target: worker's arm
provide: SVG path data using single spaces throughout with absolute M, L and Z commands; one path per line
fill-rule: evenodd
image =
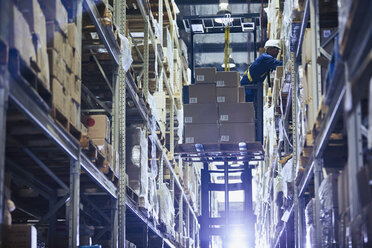
M 268 65 L 271 70 L 275 70 L 277 66 L 282 66 L 283 64 L 283 62 L 276 59 L 272 57 L 267 60 Z

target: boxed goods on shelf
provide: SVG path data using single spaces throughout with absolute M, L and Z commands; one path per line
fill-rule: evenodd
M 105 115 L 89 115 L 91 116 L 87 116 L 85 122 L 88 129 L 88 136 L 92 139 L 103 139 L 110 140 L 110 122 L 107 116 Z
M 4 226 L 3 235 L 3 242 L 2 247 L 7 248 L 26 248 L 24 247 L 32 248 L 36 248 L 37 246 L 37 230 L 34 226 L 30 225 L 22 224 L 14 224 L 10 226 Z
M 72 99 L 79 104 L 81 103 L 81 80 L 77 78 L 73 73 L 69 74 L 69 78 L 67 86 L 67 90 Z
M 20 8 L 20 10 L 25 18 L 25 19 L 29 25 L 30 30 L 33 35 L 33 43 L 28 43 L 33 45 L 36 52 L 36 63 L 39 71 L 38 75 L 47 89 L 51 88 L 50 87 L 47 48 L 46 22 L 46 21 L 43 13 L 37 0 L 20 0 L 16 3 Z
M 30 45 L 26 46 L 23 44 L 32 44 L 32 35 L 28 24 L 22 13 L 18 9 L 15 5 L 13 8 L 13 18 L 11 22 L 10 33 L 10 39 L 9 44 L 11 48 L 16 48 L 18 51 L 20 56 L 25 62 L 29 66 L 31 65 L 31 61 L 36 61 L 36 56 L 34 47 Z
M 80 103 L 76 101 L 71 97 L 67 97 L 67 99 L 69 103 L 70 108 L 69 111 L 69 119 L 71 123 L 72 124 L 77 128 L 80 130 L 81 122 L 81 112 Z
M 67 11 L 61 0 L 39 0 L 40 4 L 41 7 L 44 12 L 45 17 L 47 21 L 52 21 L 56 23 L 59 27 L 63 33 L 67 33 L 67 29 L 68 17 Z
M 334 247 L 335 244 L 337 244 L 338 236 L 338 210 L 337 187 L 337 180 L 338 174 L 329 174 L 328 177 L 323 180 L 319 188 L 320 212 L 320 219 L 322 242 L 322 247 Z
M 47 46 L 48 48 L 52 48 L 57 51 L 58 55 L 62 53 L 64 48 L 63 45 L 65 41 L 65 34 L 62 33 L 59 29 L 57 25 L 53 22 L 49 22 L 46 22 L 46 26 L 47 42 Z
M 53 78 L 52 79 L 52 91 L 53 103 L 54 107 L 60 111 L 66 118 L 69 116 L 70 112 L 70 106 L 68 97 L 66 93 L 66 89 L 64 87 L 57 79 Z
M 148 200 L 148 168 L 149 170 L 148 161 L 148 140 L 146 136 L 145 131 L 139 126 L 131 126 L 126 129 L 127 139 L 126 152 L 127 156 L 127 160 L 126 171 L 128 175 L 129 183 L 130 188 L 139 196 L 139 200 L 140 206 L 149 209 Z
M 314 198 L 310 200 L 305 209 L 305 214 L 306 232 L 306 243 L 311 244 L 309 245 L 315 244 L 315 200 Z
M 126 153 L 128 158 L 127 163 L 129 163 L 137 167 L 140 167 L 144 165 L 147 165 L 148 155 L 148 141 L 146 137 L 145 132 L 141 127 L 132 126 L 128 128 L 127 129 L 127 149 Z
M 50 79 L 52 82 L 53 78 L 54 78 L 58 80 L 61 84 L 64 84 L 64 80 L 63 79 L 65 76 L 65 65 L 63 61 L 58 53 L 55 49 L 48 49 L 49 66 L 50 72 Z
M 173 234 L 174 232 L 174 222 L 175 212 L 174 208 L 173 199 L 170 192 L 165 183 L 161 183 L 158 190 L 157 190 L 159 202 L 159 216 L 160 220 L 165 226 L 167 230 L 167 233 Z
M 311 30 L 310 28 L 306 28 L 302 45 L 302 54 L 301 59 L 302 57 L 302 66 L 304 66 L 312 60 L 312 51 L 311 34 Z

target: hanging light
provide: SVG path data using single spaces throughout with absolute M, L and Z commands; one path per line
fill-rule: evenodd
M 219 17 L 215 18 L 215 22 L 219 23 L 223 24 L 222 23 L 226 25 L 232 23 L 233 19 L 232 17 L 231 19 L 231 11 L 229 10 L 229 6 L 228 1 L 220 0 L 219 7 L 219 9 L 217 13 L 217 16 L 222 16 L 224 17 Z
M 232 59 L 232 55 L 230 53 L 227 65 L 228 68 L 232 68 L 236 67 L 236 65 L 233 58 Z M 225 69 L 225 63 L 224 63 L 221 65 L 223 69 L 224 67 Z

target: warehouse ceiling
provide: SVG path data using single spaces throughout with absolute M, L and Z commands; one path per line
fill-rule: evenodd
M 194 57 L 195 67 L 204 66 L 212 66 L 217 67 L 218 70 L 223 70 L 221 65 L 224 61 L 224 42 L 225 36 L 222 32 L 221 34 L 198 34 L 194 35 Z M 219 9 L 219 0 L 175 0 L 180 12 L 178 15 L 178 24 L 181 38 L 184 40 L 188 47 L 189 55 L 189 64 L 191 61 L 191 34 L 186 32 L 182 21 L 184 17 L 200 15 L 200 16 L 211 15 L 216 15 Z M 230 48 L 232 48 L 232 56 L 237 66 L 235 70 L 242 72 L 246 70 L 248 64 L 253 62 L 254 58 L 254 38 L 253 33 L 232 33 L 230 36 Z M 229 7 L 232 14 L 261 13 L 261 0 L 229 0 Z M 260 27 L 257 27 L 257 50 L 261 44 Z M 267 0 L 264 1 L 264 7 L 266 6 Z

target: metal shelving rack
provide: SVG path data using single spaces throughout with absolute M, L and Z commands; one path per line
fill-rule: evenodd
M 51 140 L 50 145 L 55 149 L 59 150 L 61 158 L 68 163 L 63 172 L 69 177 L 62 179 L 51 170 L 49 165 L 37 157 L 41 154 L 35 154 L 33 158 L 46 174 L 66 190 L 66 194 L 47 212 L 46 216 L 53 216 L 67 201 L 66 212 L 66 220 L 69 224 L 69 247 L 78 247 L 80 224 L 80 216 L 85 213 L 79 208 L 82 204 L 91 206 L 109 224 L 100 233 L 101 237 L 108 231 L 114 247 L 125 247 L 126 233 L 126 227 L 135 228 L 143 228 L 143 247 L 155 243 L 162 247 L 181 247 L 186 245 L 184 237 L 196 241 L 191 247 L 197 247 L 199 225 L 195 211 L 188 198 L 173 168 L 176 161 L 174 157 L 174 111 L 182 107 L 181 96 L 174 93 L 168 79 L 162 59 L 157 56 L 164 82 L 170 102 L 169 152 L 161 141 L 151 123 L 149 109 L 145 106 L 148 92 L 149 58 L 149 43 L 157 49 L 151 21 L 149 17 L 149 7 L 142 1 L 132 1 L 138 5 L 143 19 L 145 48 L 144 53 L 144 82 L 143 87 L 144 97 L 140 97 L 137 93 L 138 89 L 132 74 L 123 70 L 121 66 L 121 54 L 113 32 L 103 22 L 93 0 L 72 1 L 76 13 L 82 13 L 83 9 L 87 11 L 103 45 L 111 56 L 116 71 L 113 79 L 112 110 L 104 103 L 96 100 L 97 104 L 113 118 L 113 149 L 119 152 L 119 164 L 118 187 L 110 180 L 81 152 L 78 142 L 69 136 L 48 114 L 48 108 L 27 84 L 24 79 L 13 74 L 7 69 L 10 61 L 7 42 L 9 35 L 9 31 L 3 21 L 0 32 L 2 38 L 0 46 L 1 57 L 0 66 L 1 71 L 0 82 L 0 111 L 1 117 L 0 150 L 0 179 L 4 178 L 6 133 L 5 128 L 8 107 L 21 114 L 40 131 L 46 139 Z M 173 237 L 159 230 L 155 223 L 149 219 L 127 195 L 127 185 L 125 173 L 125 146 L 126 110 L 126 96 L 130 97 L 133 102 L 142 122 L 145 123 L 160 156 L 159 182 L 163 181 L 163 166 L 169 171 L 172 196 L 178 204 L 178 217 L 179 233 L 183 240 L 175 242 Z M 128 34 L 127 15 L 128 1 L 114 1 L 114 24 L 119 28 L 119 32 L 124 35 Z M 159 0 L 159 21 L 162 26 L 163 8 L 164 3 L 172 29 L 176 25 L 170 2 L 166 0 Z M 107 198 L 110 203 L 110 215 L 100 209 L 92 199 L 101 196 Z M 37 179 L 27 172 L 25 180 L 28 186 L 37 188 L 41 193 L 45 184 Z M 9 1 L 1 1 L 2 15 L 5 19 L 11 8 Z M 84 193 L 80 190 L 87 185 L 97 188 L 97 194 Z M 173 44 L 181 54 L 175 29 L 171 31 Z M 81 31 L 82 23 L 82 16 L 78 14 L 75 20 Z M 0 197 L 0 209 L 3 209 L 3 197 Z M 88 95 L 93 94 L 87 86 L 85 90 Z M 3 195 L 3 184 L 1 184 L 0 195 Z M 186 233 L 182 233 L 185 224 Z M 99 67 L 101 61 L 96 61 Z M 183 79 L 185 75 L 178 75 Z
M 348 166 L 348 177 L 351 183 L 357 181 L 357 173 L 366 162 L 364 158 L 368 152 L 363 139 L 371 140 L 368 134 L 370 127 L 363 124 L 361 105 L 361 100 L 369 102 L 370 96 L 362 93 L 364 91 L 369 91 L 371 74 L 366 68 L 371 65 L 371 43 L 371 24 L 362 18 L 372 7 L 370 3 L 366 4 L 359 1 L 354 1 L 346 30 L 347 35 L 341 38 L 341 49 L 334 51 L 335 58 L 333 76 L 325 79 L 329 87 L 325 93 L 324 102 L 328 109 L 321 121 L 321 125 L 316 135 L 310 156 L 300 181 L 293 183 L 294 189 L 294 200 L 286 210 L 286 221 L 279 226 L 275 236 L 272 240 L 272 247 L 291 247 L 291 243 L 297 247 L 306 247 L 305 240 L 305 223 L 304 219 L 306 198 L 309 190 L 313 191 L 316 203 L 315 210 L 316 221 L 315 226 L 319 227 L 320 212 L 319 187 L 323 179 L 324 157 L 324 152 L 331 140 L 330 137 L 338 125 L 342 122 L 346 130 L 348 150 Z M 289 95 L 286 110 L 284 114 L 286 122 L 288 119 L 288 104 L 292 106 L 292 110 L 297 114 L 292 105 L 297 105 L 296 97 L 299 83 L 298 72 L 298 66 L 301 62 L 301 49 L 306 26 L 310 18 L 312 33 L 312 47 L 314 47 L 311 60 L 316 62 L 321 53 L 330 61 L 332 57 L 323 49 L 324 42 L 320 45 L 319 26 L 319 0 L 306 0 L 300 31 L 297 35 L 298 42 L 291 53 L 291 59 L 294 63 L 290 72 L 292 81 Z M 349 184 L 351 218 L 355 218 L 361 209 L 359 201 L 358 186 L 354 183 Z M 312 102 L 315 104 L 314 109 L 318 109 L 322 94 L 322 90 L 319 66 L 313 66 L 313 81 L 318 83 L 313 84 L 313 89 L 317 94 L 318 100 Z M 297 147 L 296 143 L 299 138 L 296 129 L 298 125 L 297 118 L 292 117 L 293 147 Z M 321 246 L 321 228 L 316 228 L 315 236 L 316 240 L 315 247 Z M 296 161 L 299 155 L 297 149 L 294 148 L 293 155 Z M 334 39 L 337 35 L 337 31 L 330 35 L 330 39 Z M 359 26 L 364 26 L 363 32 L 356 31 Z M 293 227 L 294 233 L 289 230 Z M 357 56 L 350 55 L 357 53 Z

